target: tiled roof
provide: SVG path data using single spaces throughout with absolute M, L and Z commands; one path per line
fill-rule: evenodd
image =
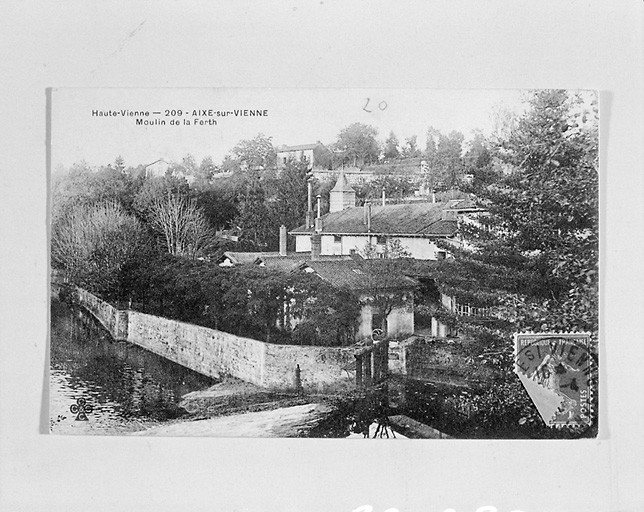
M 292 271 L 311 259 L 311 252 L 293 253 L 289 253 L 283 257 L 279 252 L 243 252 L 227 251 L 218 259 L 228 258 L 232 264 L 236 265 L 253 264 L 257 264 L 269 268 L 286 271 Z M 350 255 L 325 255 L 319 257 L 321 261 L 353 260 Z
M 344 260 L 326 261 L 322 260 L 306 262 L 304 268 L 309 268 L 320 277 L 336 287 L 349 290 L 400 289 L 412 289 L 418 284 L 415 280 L 406 276 L 397 269 L 396 260 L 352 260 L 348 261 Z
M 458 223 L 454 220 L 442 220 L 442 211 L 447 208 L 447 203 L 417 203 L 380 206 L 371 206 L 371 234 L 418 236 L 452 236 L 456 231 Z M 322 217 L 322 234 L 368 234 L 367 226 L 363 221 L 364 216 L 363 207 L 355 207 L 328 214 Z M 295 234 L 313 232 L 311 228 L 307 229 L 305 224 L 289 232 Z

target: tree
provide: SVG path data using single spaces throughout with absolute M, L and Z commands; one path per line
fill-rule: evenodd
M 417 136 L 413 135 L 405 139 L 405 145 L 402 152 L 402 158 L 418 158 L 421 154 L 417 147 Z
M 145 250 L 148 242 L 144 228 L 133 216 L 129 215 L 116 203 L 106 202 L 92 205 L 80 204 L 73 206 L 53 224 L 51 247 L 52 266 L 62 270 L 74 283 L 104 296 L 120 298 L 120 288 L 123 278 L 123 272 L 128 265 L 132 265 Z
M 476 172 L 476 170 L 482 169 L 491 164 L 492 156 L 491 152 L 489 148 L 489 144 L 484 135 L 479 130 L 475 130 L 473 135 L 473 139 L 469 142 L 469 147 L 464 157 L 467 164 L 468 171 L 472 172 Z
M 433 127 L 429 127 L 427 133 L 427 138 L 425 156 L 430 169 L 430 174 L 428 182 L 429 187 L 439 190 L 445 190 L 454 187 L 458 182 L 463 173 L 464 164 L 462 158 L 464 135 L 457 131 L 453 131 L 446 135 Z
M 204 215 L 194 202 L 181 195 L 168 195 L 162 198 L 155 198 L 150 208 L 150 219 L 152 227 L 162 235 L 168 253 L 174 256 L 181 256 L 193 259 L 206 253 L 214 244 L 214 234 Z
M 354 123 L 342 129 L 334 146 L 336 150 L 343 152 L 345 160 L 352 163 L 352 165 L 363 165 L 368 162 L 369 163 L 377 162 L 379 154 L 379 146 L 376 138 L 378 129 L 361 123 Z
M 293 342 L 297 344 L 308 344 L 330 346 L 339 346 L 352 344 L 355 339 L 355 333 L 357 322 L 361 312 L 361 306 L 359 300 L 353 292 L 336 288 L 318 277 L 310 274 L 293 274 L 289 286 L 292 298 L 289 302 L 289 314 L 295 319 L 300 320 L 292 332 Z
M 441 291 L 455 297 L 458 302 L 493 308 L 496 318 L 455 317 L 459 331 L 476 344 L 472 354 L 491 364 L 512 396 L 500 396 L 497 388 L 488 390 L 485 400 L 509 421 L 535 423 L 537 416 L 517 416 L 520 402 L 529 404 L 529 399 L 512 374 L 512 333 L 522 331 L 590 331 L 596 341 L 598 329 L 598 162 L 597 105 L 593 98 L 578 98 L 558 89 L 534 92 L 528 100 L 527 109 L 497 146 L 486 183 L 482 178 L 475 186 L 479 205 L 488 211 L 460 224 L 460 230 L 470 246 L 468 250 L 451 249 L 456 259 L 438 263 L 436 274 Z
M 118 156 L 117 156 L 115 160 L 114 167 L 117 172 L 122 173 L 125 171 L 125 165 L 123 157 L 120 155 Z
M 212 180 L 213 175 L 217 172 L 217 168 L 215 165 L 211 156 L 207 156 L 202 159 L 196 174 L 200 184 L 202 185 L 207 184 Z
M 407 258 L 411 256 L 398 239 L 388 239 L 385 244 L 379 244 L 367 243 L 360 254 L 364 259 L 361 266 L 365 276 L 366 287 L 363 304 L 371 306 L 374 313 L 380 315 L 381 323 L 380 328 L 387 333 L 387 318 L 395 308 L 409 307 L 413 298 L 413 293 L 408 295 L 403 291 L 411 286 L 411 282 L 401 272 L 401 267 L 398 263 L 399 258 Z
M 268 203 L 273 233 L 278 233 L 282 224 L 291 230 L 303 223 L 306 215 L 307 207 L 308 182 L 309 176 L 307 162 L 289 160 L 274 179 L 268 184 L 270 201 Z
M 93 170 L 85 161 L 74 163 L 68 172 L 58 173 L 52 178 L 52 223 L 64 215 L 65 211 L 78 205 L 91 205 L 103 202 L 110 202 L 119 204 L 127 211 L 131 211 L 134 198 L 138 184 L 136 180 L 110 165 L 104 166 Z
M 196 189 L 191 189 L 191 197 L 195 199 L 198 207 L 203 213 L 212 228 L 217 230 L 230 228 L 233 219 L 237 216 L 238 201 L 234 187 L 227 183 L 228 179 L 217 179 L 215 182 Z
M 385 142 L 383 152 L 383 157 L 385 162 L 389 162 L 397 160 L 400 156 L 399 145 L 399 141 L 392 130 Z
M 231 150 L 235 158 L 239 163 L 242 169 L 253 170 L 262 170 L 274 168 L 276 164 L 276 151 L 272 143 L 272 137 L 268 137 L 260 132 L 255 138 L 238 142 L 236 146 Z
M 170 196 L 178 195 L 185 196 L 189 196 L 190 190 L 187 182 L 184 178 L 168 175 L 163 177 L 158 177 L 146 178 L 134 198 L 132 207 L 139 217 L 149 224 L 151 224 L 151 210 L 156 202 Z
M 370 200 L 377 202 L 381 199 L 384 188 L 386 198 L 400 200 L 412 194 L 416 187 L 410 178 L 387 175 L 382 175 L 372 181 L 355 184 L 353 187 L 356 193 L 356 206 L 362 206 L 366 200 Z
M 252 173 L 245 177 L 243 185 L 243 192 L 239 194 L 238 199 L 239 203 L 237 216 L 233 219 L 232 223 L 241 230 L 243 239 L 252 242 L 257 246 L 267 246 L 272 240 L 278 240 L 278 234 L 274 232 L 274 227 L 270 216 L 270 212 L 266 202 L 266 193 L 263 183 L 258 175 Z

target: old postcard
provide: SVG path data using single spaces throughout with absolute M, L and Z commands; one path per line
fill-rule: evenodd
M 56 88 L 48 91 L 48 160 L 50 167 L 51 328 L 50 333 L 50 431 L 55 434 L 413 439 L 572 439 L 598 436 L 599 112 L 597 92 L 576 90 L 142 89 Z

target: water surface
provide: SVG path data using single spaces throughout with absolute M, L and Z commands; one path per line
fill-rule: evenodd
M 50 427 L 53 434 L 120 434 L 139 430 L 184 416 L 187 412 L 178 405 L 184 394 L 212 386 L 216 381 L 165 359 L 130 343 L 114 341 L 108 333 L 86 312 L 52 299 L 51 310 L 50 379 Z M 84 400 L 92 409 L 86 415 L 88 421 L 76 420 L 78 415 L 71 412 L 70 407 L 79 405 Z

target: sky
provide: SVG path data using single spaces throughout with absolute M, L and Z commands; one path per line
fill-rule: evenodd
M 121 154 L 127 167 L 151 163 L 157 160 L 179 161 L 189 153 L 199 162 L 208 155 L 218 164 L 239 140 L 250 139 L 261 133 L 272 137 L 275 146 L 307 144 L 320 141 L 326 144 L 334 142 L 341 129 L 356 121 L 378 128 L 378 138 L 383 142 L 392 130 L 402 144 L 408 136 L 417 135 L 418 147 L 424 150 L 426 129 L 431 126 L 445 133 L 455 129 L 469 137 L 475 128 L 489 134 L 494 128 L 493 112 L 501 108 L 516 112 L 522 111 L 521 90 L 326 89 L 140 88 L 57 88 L 52 91 L 51 125 L 52 135 L 52 170 L 84 160 L 92 166 L 107 165 Z M 218 124 L 200 125 L 194 123 L 193 111 L 203 109 L 230 111 L 240 109 L 268 110 L 267 117 L 213 117 Z M 94 111 L 149 110 L 150 116 L 141 119 L 166 120 L 166 125 L 141 126 L 136 124 L 136 117 L 91 115 Z M 166 110 L 182 110 L 182 116 L 166 116 Z M 178 120 L 178 125 L 169 124 L 172 119 Z M 210 119 L 198 113 L 198 119 Z

